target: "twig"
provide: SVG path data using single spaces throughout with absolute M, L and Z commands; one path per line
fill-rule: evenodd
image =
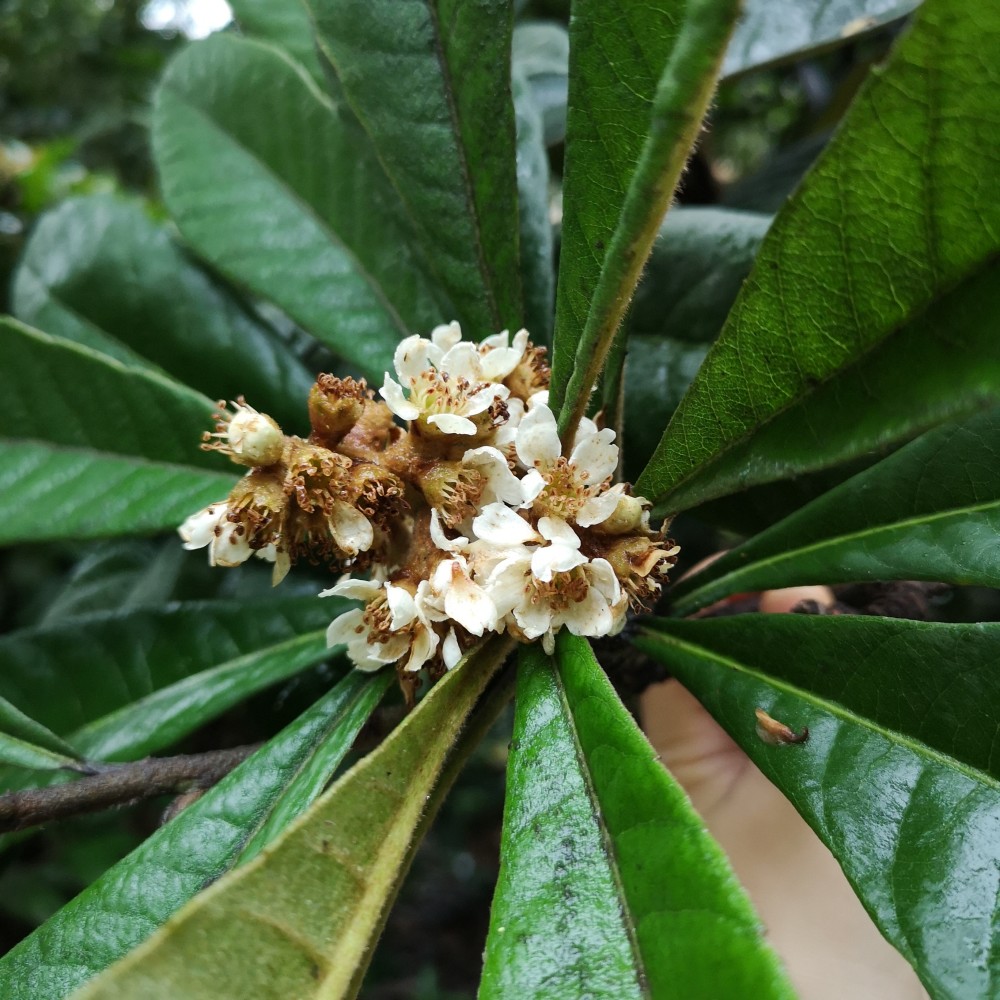
M 159 758 L 148 758 L 134 762 L 115 764 L 90 764 L 94 774 L 65 784 L 0 794 L 0 833 L 12 832 L 55 820 L 123 805 L 166 794 L 177 794 L 213 786 L 261 745 L 255 744 L 198 754 Z

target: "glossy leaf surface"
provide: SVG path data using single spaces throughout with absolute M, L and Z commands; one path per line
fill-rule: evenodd
M 685 614 L 731 593 L 805 584 L 877 580 L 915 579 L 1000 588 L 1000 410 L 994 409 L 958 424 L 935 429 L 868 470 L 858 474 L 674 588 L 676 613 Z
M 235 477 L 225 471 L 227 463 L 198 449 L 203 431 L 211 425 L 212 401 L 158 373 L 125 365 L 78 344 L 37 331 L 11 319 L 0 319 L 0 391 L 5 403 L 0 425 L 0 543 L 145 532 L 174 527 L 189 513 L 227 493 Z
M 515 158 L 515 124 L 510 88 L 512 9 L 509 0 L 485 0 L 472 4 L 456 0 L 422 0 L 402 5 L 389 0 L 307 0 L 316 23 L 319 46 L 333 67 L 348 102 L 374 146 L 403 203 L 438 278 L 459 312 L 453 317 L 467 325 L 471 339 L 521 324 L 522 310 L 518 246 L 518 209 Z
M 889 66 L 873 75 L 816 167 L 772 225 L 729 321 L 678 410 L 637 488 L 672 512 L 753 483 L 838 461 L 927 427 L 996 392 L 998 353 L 992 333 L 997 293 L 995 256 L 1000 248 L 1000 175 L 973 165 L 1000 160 L 996 102 L 974 82 L 990 71 L 1000 47 L 1000 11 L 972 11 L 960 0 L 928 0 L 897 47 Z M 956 369 L 963 374 L 959 386 L 950 378 Z
M 73 618 L 62 625 L 17 631 L 0 639 L 0 695 L 93 758 L 134 759 L 162 748 L 240 699 L 327 657 L 324 630 L 339 603 L 313 598 L 272 598 L 254 602 L 195 602 Z
M 188 47 L 169 67 L 157 91 L 152 136 L 166 203 L 185 238 L 204 257 L 234 281 L 274 303 L 316 337 L 377 380 L 391 361 L 396 342 L 413 328 L 421 330 L 440 320 L 440 309 L 413 253 L 409 250 L 400 207 L 377 165 L 312 80 L 279 50 L 257 42 L 219 35 Z
M 934 998 L 991 997 L 1000 966 L 997 942 L 999 877 L 995 849 L 1000 828 L 1000 790 L 994 747 L 1000 682 L 995 666 L 1000 644 L 1000 625 L 953 625 L 872 618 L 773 615 L 661 622 L 638 645 L 659 660 L 701 700 L 765 774 L 787 796 L 833 852 L 880 929 L 914 967 Z M 766 743 L 755 733 L 757 707 L 794 730 L 809 729 L 806 743 L 782 746 Z
M 627 481 L 634 481 L 650 459 L 671 416 L 696 373 L 712 341 L 720 331 L 771 220 L 764 214 L 712 208 L 673 208 L 661 229 L 624 322 L 628 338 L 624 390 L 625 433 L 623 443 Z
M 146 1000 L 182 996 L 189 1000 L 285 1000 L 290 997 L 330 999 L 355 995 L 367 965 L 369 951 L 413 850 L 413 842 L 449 754 L 465 722 L 508 647 L 502 642 L 489 644 L 441 680 L 391 736 L 335 783 L 270 849 L 196 898 L 171 924 L 81 992 L 79 1000 L 99 1000 L 141 996 Z
M 783 0 L 745 0 L 742 13 L 727 52 L 723 67 L 723 75 L 727 76 L 790 58 L 798 58 L 811 50 L 847 41 L 856 35 L 909 13 L 917 6 L 917 0 Z
M 480 997 L 580 997 L 582 982 L 594 996 L 666 997 L 682 982 L 685 997 L 713 1000 L 721 996 L 793 997 L 777 959 L 764 944 L 758 921 L 721 852 L 616 695 L 585 640 L 562 633 L 554 660 L 534 648 L 522 654 L 501 851 L 502 865 L 492 912 Z
M 657 7 L 631 0 L 626 3 L 576 5 L 571 21 L 570 81 L 564 190 L 564 215 L 556 312 L 551 399 L 560 416 L 560 433 L 576 426 L 599 376 L 695 138 L 712 93 L 722 53 L 736 15 L 736 3 L 708 0 Z
M 13 289 L 13 309 L 20 319 L 52 334 L 90 346 L 133 366 L 149 363 L 213 399 L 234 399 L 241 393 L 259 409 L 270 413 L 292 433 L 307 429 L 305 400 L 312 380 L 284 341 L 249 315 L 242 306 L 220 288 L 177 247 L 163 227 L 150 220 L 140 203 L 106 196 L 71 199 L 45 215 L 34 229 L 19 266 Z
M 144 940 L 184 903 L 269 841 L 310 804 L 349 749 L 357 733 L 385 690 L 389 675 L 371 676 L 352 671 L 328 694 L 218 784 L 101 877 L 0 961 L 0 989 L 8 1000 L 54 1000 L 65 997 Z

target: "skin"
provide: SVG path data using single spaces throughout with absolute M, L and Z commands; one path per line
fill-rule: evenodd
M 768 931 L 769 940 L 782 959 L 802 1000 L 927 1000 L 928 995 L 905 960 L 884 940 L 855 895 L 831 853 L 785 799 L 691 695 L 675 680 L 649 688 L 642 698 L 641 710 L 646 733 L 666 766 L 687 791 L 696 809 L 728 854 L 738 877 L 747 889 Z M 762 594 L 761 610 L 767 613 L 785 613 L 805 598 L 832 605 L 833 593 L 826 587 L 797 587 Z

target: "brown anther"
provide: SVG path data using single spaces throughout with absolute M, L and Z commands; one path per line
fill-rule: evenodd
M 521 361 L 503 382 L 510 389 L 512 397 L 526 401 L 535 393 L 549 388 L 551 371 L 546 362 L 547 351 L 544 347 L 533 345 L 529 342 Z

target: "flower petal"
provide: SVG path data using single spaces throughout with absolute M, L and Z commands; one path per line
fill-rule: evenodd
M 506 459 L 500 451 L 492 447 L 484 446 L 468 450 L 463 457 L 462 464 L 475 469 L 485 478 L 484 490 L 479 502 L 483 506 L 500 500 L 511 505 L 521 505 L 523 498 L 521 481 L 511 472 Z
M 477 430 L 476 426 L 471 420 L 453 413 L 444 413 L 442 414 L 434 414 L 426 418 L 428 423 L 434 426 L 443 433 L 448 434 L 471 435 L 475 434 Z
M 580 527 L 588 527 L 605 522 L 615 511 L 623 495 L 624 484 L 617 484 L 604 492 L 587 500 L 576 514 L 575 521 Z
M 539 519 L 538 530 L 544 538 L 554 544 L 579 549 L 581 543 L 579 538 L 566 521 L 556 517 L 546 516 Z
M 385 373 L 384 383 L 379 393 L 385 401 L 391 412 L 405 420 L 414 420 L 420 416 L 420 409 L 406 398 L 401 385 L 390 377 L 389 373 Z
M 250 558 L 253 552 L 249 544 L 246 532 L 244 528 L 227 520 L 223 519 L 217 528 L 215 536 L 209 547 L 209 561 L 212 566 L 233 567 L 238 566 Z
M 428 354 L 431 343 L 419 335 L 415 335 L 403 339 L 397 347 L 394 356 L 394 366 L 400 379 L 409 385 L 429 366 Z
M 381 585 L 373 581 L 360 579 L 349 576 L 344 576 L 332 587 L 320 592 L 319 597 L 335 596 L 367 602 L 378 596 L 382 589 Z
M 486 505 L 481 514 L 473 520 L 473 529 L 478 539 L 502 546 L 511 546 L 538 540 L 538 536 L 527 521 L 520 517 L 511 509 L 500 503 Z
M 561 449 L 555 416 L 547 405 L 540 403 L 530 407 L 518 426 L 515 442 L 518 457 L 526 468 L 548 464 L 556 461 L 559 457 Z
M 606 428 L 581 440 L 574 448 L 570 457 L 570 463 L 577 469 L 579 479 L 586 485 L 592 485 L 602 482 L 613 474 L 618 464 L 619 448 L 612 443 L 615 437 L 615 430 Z
M 476 345 L 463 340 L 447 350 L 436 367 L 451 378 L 464 378 L 474 384 L 484 381 L 481 364 L 481 357 Z
M 391 613 L 390 629 L 396 631 L 409 625 L 417 616 L 417 608 L 412 595 L 405 588 L 386 583 L 385 589 L 386 595 L 386 601 Z
M 430 532 L 431 539 L 437 548 L 447 552 L 460 551 L 467 549 L 469 545 L 469 539 L 463 536 L 458 536 L 454 539 L 448 538 L 441 524 L 441 520 L 437 510 L 432 507 L 431 511 Z
M 219 501 L 188 517 L 177 530 L 183 541 L 183 548 L 187 550 L 195 550 L 209 545 L 215 537 L 215 530 L 225 516 L 228 510 L 226 501 Z
M 405 670 L 412 672 L 418 671 L 433 657 L 439 642 L 439 638 L 434 630 L 426 627 L 420 627 L 416 632 L 413 637 L 410 655 L 405 665 Z
M 551 582 L 555 573 L 567 572 L 586 563 L 588 559 L 578 549 L 562 544 L 553 544 L 536 550 L 532 555 L 531 564 L 532 575 L 537 579 L 543 582 Z
M 363 621 L 363 609 L 351 609 L 335 618 L 328 627 L 326 634 L 327 647 L 351 643 L 356 640 L 367 631 Z
M 352 556 L 369 549 L 374 542 L 374 533 L 372 525 L 362 513 L 345 502 L 337 501 L 329 518 L 330 530 L 337 544 L 347 555 Z
M 493 601 L 484 590 L 472 581 L 462 560 L 452 560 L 450 566 L 450 581 L 445 590 L 445 610 L 449 617 L 458 623 L 473 635 L 480 636 L 486 631 L 495 631 L 498 623 L 498 613 Z
M 462 337 L 461 328 L 459 322 L 455 321 L 451 321 L 450 323 L 438 326 L 433 329 L 431 333 L 431 340 L 434 346 L 442 352 L 442 355 L 461 341 Z
M 446 669 L 451 670 L 461 661 L 463 655 L 462 650 L 456 636 L 454 629 L 451 629 L 446 637 L 442 646 L 442 658 L 445 665 Z

